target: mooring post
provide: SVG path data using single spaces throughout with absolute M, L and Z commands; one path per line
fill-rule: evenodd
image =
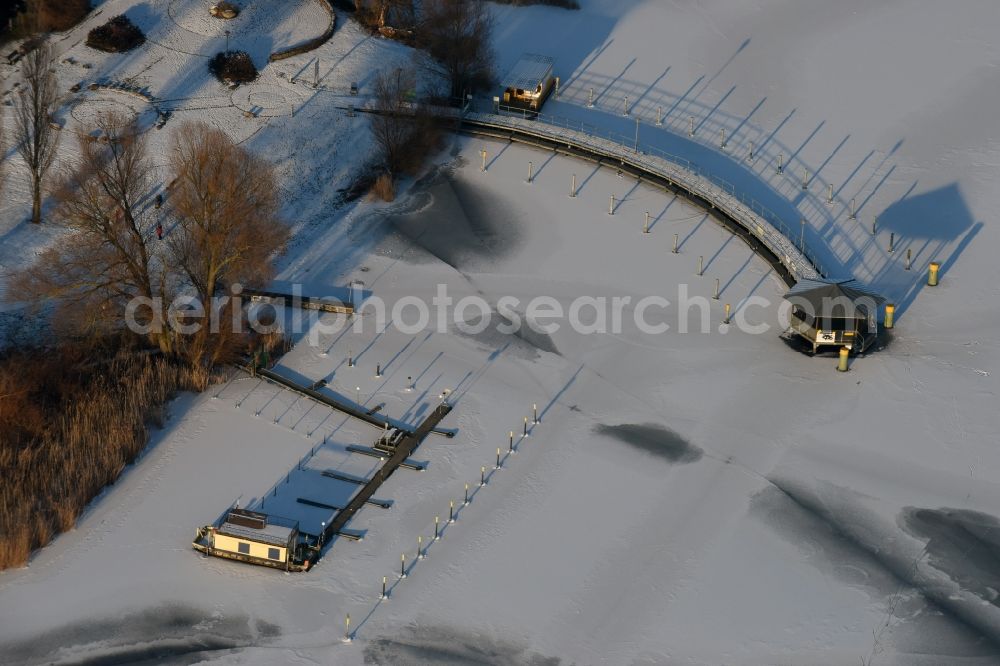
M 657 109 L 657 116 L 656 125 L 658 126 L 662 126 L 662 106 L 658 106 Z
M 436 541 L 440 539 L 440 520 L 439 516 L 435 516 L 434 525 L 434 540 Z
M 891 303 L 887 303 L 885 307 L 885 312 L 884 327 L 887 329 L 892 329 L 894 325 L 894 317 L 895 305 Z
M 350 614 L 347 614 L 345 621 L 345 635 L 343 641 L 346 642 L 351 642 L 352 638 L 351 636 L 350 627 L 351 621 Z
M 644 220 L 643 233 L 648 235 L 649 231 L 649 227 L 650 213 L 646 210 Z
M 611 194 L 610 196 L 609 211 L 609 215 L 614 215 L 615 203 L 615 198 L 614 194 Z
M 694 137 L 695 132 L 694 117 L 692 114 L 689 118 L 689 125 L 688 134 L 689 138 Z
M 724 150 L 725 149 L 727 145 L 726 136 L 726 132 L 725 128 L 722 128 L 721 131 L 720 148 Z
M 749 150 L 748 161 L 753 162 L 754 160 L 754 142 L 750 140 L 749 145 Z
M 537 403 L 533 403 L 533 424 L 536 425 L 540 423 L 538 416 L 538 412 Z
M 623 115 L 628 117 L 629 113 L 628 95 L 624 95 L 624 111 Z
M 422 536 L 418 534 L 417 539 L 417 559 L 420 560 L 424 559 L 424 554 L 422 546 Z
M 720 292 L 720 279 L 716 277 L 715 284 L 715 288 L 714 293 L 712 298 L 715 300 L 719 300 Z
M 809 177 L 809 172 L 810 171 L 806 170 L 801 184 L 801 189 L 804 191 L 808 189 Z
M 405 569 L 405 552 L 401 554 L 401 566 L 399 578 L 401 579 L 406 578 L 407 575 Z
M 589 90 L 588 108 L 593 108 L 594 106 L 594 88 L 591 87 Z
M 704 258 L 703 256 L 699 256 L 698 263 L 697 275 L 699 276 L 703 276 L 703 270 Z
M 484 146 L 481 150 L 481 171 L 484 172 L 486 171 L 486 164 L 487 152 Z
M 927 282 L 928 286 L 938 286 L 939 270 L 940 266 L 939 262 L 930 262 L 928 269 L 928 277 Z
M 486 484 L 485 473 L 485 466 L 481 466 L 481 478 L 480 487 L 484 486 Z
M 910 271 L 912 264 L 912 249 L 908 247 L 906 254 L 906 259 L 905 270 Z
M 678 252 L 679 234 L 675 233 L 673 236 L 672 253 L 677 254 Z
M 454 512 L 454 500 L 450 500 L 449 507 L 449 516 L 448 523 L 455 523 Z
M 469 503 L 469 483 L 465 482 L 464 496 L 464 500 L 463 505 L 468 505 Z
M 876 236 L 877 232 L 877 215 L 875 215 L 874 217 L 873 215 L 872 230 L 872 237 Z
M 377 364 L 376 369 L 375 377 L 377 378 L 381 378 L 382 377 L 381 366 L 380 364 Z
M 528 430 L 528 417 L 525 416 L 523 422 L 523 437 L 526 437 L 525 438 L 530 436 Z
M 509 452 L 512 453 L 514 452 L 513 437 L 513 431 L 509 431 Z
M 532 183 L 533 175 L 532 173 L 533 169 L 533 164 L 530 160 L 528 163 L 528 170 L 527 183 L 530 184 Z
M 890 236 L 888 248 L 888 251 L 891 255 L 894 251 L 894 233 L 890 233 Z
M 853 197 L 850 202 L 849 220 L 856 220 L 856 201 Z
M 577 193 L 576 184 L 576 174 L 573 172 L 571 180 L 571 191 L 569 195 L 571 198 L 576 197 Z
M 833 187 L 832 183 L 828 185 L 828 194 L 826 202 L 828 206 L 833 204 Z
M 731 305 L 727 302 L 724 307 L 725 309 L 725 317 L 723 323 L 728 325 L 730 322 Z
M 849 349 L 846 347 L 842 347 L 839 351 L 839 360 L 837 370 L 841 372 L 847 372 L 849 369 Z
M 381 594 L 380 599 L 384 600 L 388 598 L 387 591 L 387 576 L 382 576 L 382 590 Z
M 496 462 L 495 469 L 497 470 L 501 469 L 501 449 L 498 447 L 496 450 Z
M 779 153 L 778 159 L 777 170 L 777 174 L 781 175 L 783 172 L 783 153 Z
M 351 349 L 349 349 L 348 360 L 348 367 L 354 367 L 354 363 L 353 354 Z

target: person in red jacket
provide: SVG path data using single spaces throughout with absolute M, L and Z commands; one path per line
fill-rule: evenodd
M 162 223 L 158 222 L 156 228 L 156 232 L 158 240 L 162 240 L 163 236 L 163 230 Z

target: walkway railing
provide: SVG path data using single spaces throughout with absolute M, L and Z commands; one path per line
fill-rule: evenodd
M 682 190 L 707 202 L 755 238 L 776 257 L 795 281 L 802 279 L 822 279 L 831 275 L 804 242 L 804 228 L 794 229 L 776 214 L 754 198 L 718 176 L 704 170 L 688 159 L 640 144 L 637 136 L 632 138 L 590 124 L 552 115 L 530 112 L 501 106 L 495 114 L 454 107 L 436 106 L 424 109 L 439 118 L 452 119 L 469 127 L 473 126 L 501 131 L 513 138 L 517 135 L 565 145 L 570 148 L 605 159 L 611 159 L 664 180 Z M 347 108 L 350 112 L 380 113 L 375 109 L 364 104 Z
M 773 212 L 752 197 L 740 191 L 731 184 L 715 175 L 706 172 L 685 158 L 639 144 L 637 140 L 589 124 L 539 113 L 531 117 L 440 108 L 434 113 L 444 116 L 452 116 L 468 124 L 511 132 L 557 142 L 579 150 L 615 160 L 664 179 L 691 194 L 704 199 L 755 237 L 774 254 L 796 280 L 804 278 L 814 279 L 829 275 L 817 258 L 804 243 L 801 229 L 795 230 Z

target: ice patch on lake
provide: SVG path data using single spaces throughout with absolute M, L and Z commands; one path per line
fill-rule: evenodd
M 701 449 L 693 445 L 680 435 L 666 427 L 653 423 L 644 424 L 626 424 L 614 425 L 600 424 L 593 429 L 598 434 L 613 438 L 654 456 L 661 457 L 672 463 L 689 463 L 698 461 L 702 456 Z

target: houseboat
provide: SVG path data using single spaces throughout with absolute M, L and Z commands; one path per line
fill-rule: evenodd
M 553 71 L 553 58 L 537 54 L 523 54 L 502 81 L 503 91 L 499 102 L 501 111 L 514 109 L 538 113 L 557 83 Z
M 308 536 L 300 533 L 297 521 L 239 508 L 231 508 L 214 524 L 198 528 L 193 546 L 196 550 L 209 555 L 292 571 L 308 571 L 311 562 L 315 562 L 318 551 Z

